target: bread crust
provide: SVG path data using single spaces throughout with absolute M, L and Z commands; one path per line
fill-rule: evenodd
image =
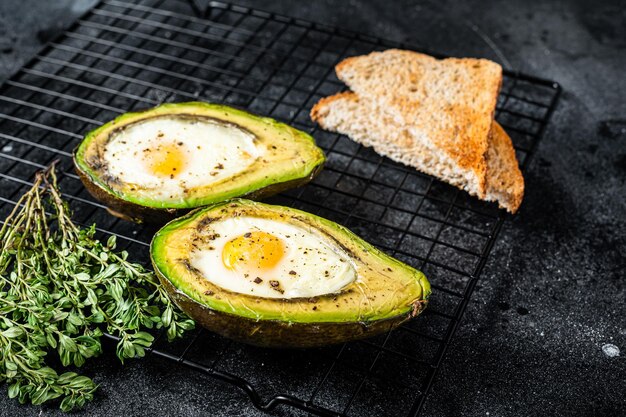
M 491 132 L 488 150 L 486 155 L 487 169 L 487 190 L 486 201 L 497 201 L 499 206 L 508 210 L 509 212 L 514 213 L 519 209 L 523 198 L 525 186 L 523 176 L 519 167 L 514 148 L 511 139 L 501 125 L 494 121 Z

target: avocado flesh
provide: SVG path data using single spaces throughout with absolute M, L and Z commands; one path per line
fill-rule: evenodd
M 277 121 L 223 105 L 198 102 L 164 104 L 149 110 L 127 113 L 88 133 L 74 153 L 74 163 L 79 176 L 89 192 L 108 207 L 112 213 L 129 220 L 140 222 L 162 223 L 184 214 L 191 209 L 241 196 L 254 199 L 260 199 L 307 183 L 320 171 L 325 160 L 323 152 L 310 135 Z M 165 119 L 194 121 L 219 125 L 251 135 L 256 147 L 263 150 L 262 154 L 240 171 L 217 181 L 207 177 L 207 184 L 185 189 L 185 198 L 169 199 L 156 198 L 146 193 L 141 193 L 130 183 L 111 175 L 104 157 L 107 143 L 124 131 L 152 121 Z
M 314 347 L 368 337 L 384 332 L 417 315 L 425 308 L 430 292 L 430 284 L 421 272 L 381 252 L 342 226 L 309 213 L 290 208 L 259 203 L 241 199 L 236 199 L 196 210 L 165 225 L 154 237 L 150 249 L 151 258 L 157 275 L 178 306 L 202 325 L 212 331 L 242 342 L 265 347 Z M 357 279 L 338 292 L 307 298 L 265 298 L 229 291 L 215 285 L 192 266 L 190 256 L 201 235 L 211 234 L 211 223 L 236 216 L 252 216 L 287 223 L 313 231 L 326 239 L 351 260 L 357 272 Z

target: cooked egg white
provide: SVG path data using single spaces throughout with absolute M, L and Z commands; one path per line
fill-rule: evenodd
M 260 218 L 242 216 L 221 220 L 211 224 L 210 230 L 206 231 L 208 239 L 205 245 L 193 251 L 190 257 L 190 263 L 208 280 L 220 287 L 233 292 L 269 298 L 286 298 L 311 297 L 338 292 L 347 285 L 356 280 L 356 271 L 348 256 L 330 242 L 306 229 L 291 224 Z
M 263 150 L 254 145 L 254 135 L 233 125 L 216 122 L 209 119 L 196 119 L 171 116 L 152 119 L 131 125 L 111 137 L 105 148 L 103 157 L 110 175 L 125 184 L 138 194 L 145 194 L 167 201 L 184 199 L 189 189 L 207 185 L 235 175 L 244 170 L 263 154 Z

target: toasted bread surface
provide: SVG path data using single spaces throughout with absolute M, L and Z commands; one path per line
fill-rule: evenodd
M 439 60 L 424 54 L 403 50 L 391 49 L 381 52 L 374 52 L 367 55 L 348 58 L 336 66 L 337 75 L 361 98 L 375 102 L 378 109 L 384 111 L 387 117 L 395 121 L 397 125 L 408 126 L 408 132 L 415 141 L 423 142 L 423 146 L 444 152 L 466 179 L 464 189 L 483 198 L 486 194 L 486 163 L 485 156 L 497 98 L 502 79 L 502 68 L 490 60 L 467 58 L 450 58 Z

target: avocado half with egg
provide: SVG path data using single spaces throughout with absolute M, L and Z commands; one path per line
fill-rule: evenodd
M 74 153 L 74 162 L 81 180 L 92 195 L 109 207 L 112 213 L 133 221 L 163 222 L 176 217 L 191 209 L 241 196 L 258 199 L 307 183 L 320 171 L 325 159 L 323 151 L 318 148 L 310 135 L 277 121 L 223 105 L 195 102 L 166 104 L 144 111 L 127 113 L 87 134 Z
M 150 249 L 151 258 L 156 274 L 176 304 L 191 317 L 210 330 L 241 342 L 268 347 L 314 347 L 368 337 L 384 332 L 417 315 L 425 308 L 430 292 L 430 284 L 421 272 L 381 252 L 341 225 L 299 210 L 238 199 L 196 210 L 165 225 L 153 238 Z

